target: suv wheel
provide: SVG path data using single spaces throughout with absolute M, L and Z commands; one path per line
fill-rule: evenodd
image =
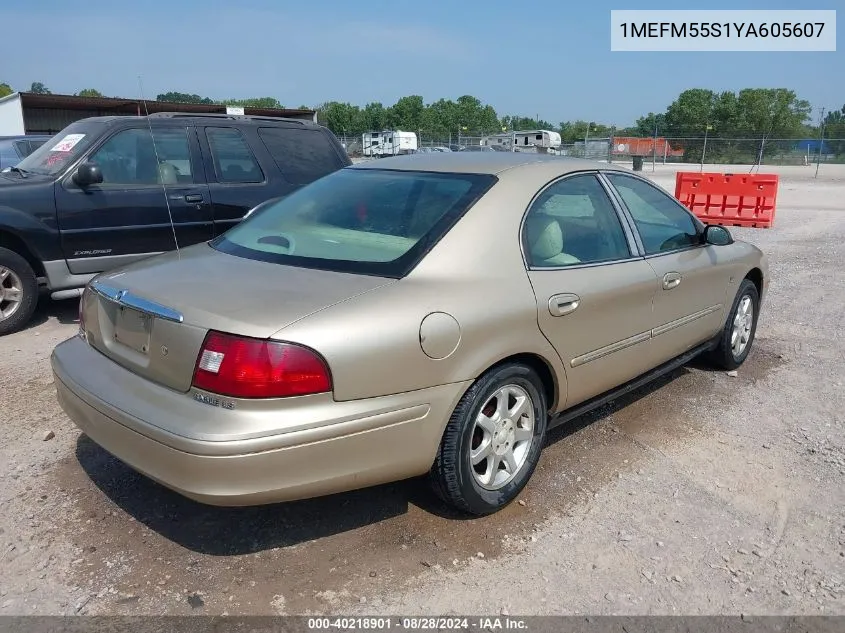
M 22 328 L 30 319 L 35 310 L 38 299 L 38 285 L 33 269 L 25 259 L 16 253 L 8 249 L 0 247 L 0 335 L 12 333 Z

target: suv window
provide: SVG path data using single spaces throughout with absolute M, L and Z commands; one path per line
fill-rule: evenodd
M 121 131 L 109 138 L 89 159 L 98 164 L 103 174 L 103 184 L 138 185 L 171 184 L 193 183 L 190 152 L 186 128 L 154 129 L 154 137 L 147 128 L 134 128 Z M 156 166 L 158 158 L 158 170 Z
M 325 134 L 320 129 L 307 129 L 276 127 L 259 128 L 258 133 L 286 180 L 293 184 L 307 184 L 344 166 L 335 148 Z
M 211 151 L 216 175 L 219 182 L 224 183 L 262 183 L 265 178 L 260 166 L 240 130 L 234 128 L 210 127 L 206 129 L 206 135 Z
M 25 140 L 15 141 L 15 146 L 17 153 L 21 158 L 25 158 L 27 156 L 31 153 L 30 145 L 28 141 Z
M 646 254 L 655 254 L 690 247 L 700 244 L 700 226 L 692 214 L 687 211 L 673 198 L 656 186 L 634 177 L 621 174 L 605 173 L 608 179 L 619 193 L 632 216 L 642 240 Z
M 630 257 L 630 252 L 621 222 L 607 194 L 594 175 L 585 174 L 565 178 L 551 185 L 541 193 L 532 205 L 526 217 L 523 229 L 523 244 L 529 266 L 538 268 L 553 267 L 626 259 Z

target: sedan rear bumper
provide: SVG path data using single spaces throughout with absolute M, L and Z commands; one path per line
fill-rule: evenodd
M 345 415 L 336 424 L 327 419 L 317 434 L 312 430 L 282 432 L 270 439 L 277 448 L 259 451 L 252 440 L 211 442 L 163 433 L 160 427 L 144 422 L 133 413 L 109 404 L 115 398 L 107 393 L 93 393 L 84 375 L 99 370 L 125 372 L 76 337 L 57 346 L 51 359 L 59 403 L 74 423 L 93 441 L 140 473 L 189 498 L 212 505 L 241 506 L 302 499 L 351 490 L 421 475 L 429 471 L 447 421 L 468 383 L 452 384 L 388 397 L 397 404 L 392 411 L 384 412 L 385 398 L 372 398 L 372 414 L 351 420 Z M 138 384 L 148 390 L 166 389 L 137 377 Z M 164 408 L 156 413 L 164 418 L 173 414 Z M 142 413 L 148 417 L 156 411 L 147 406 Z

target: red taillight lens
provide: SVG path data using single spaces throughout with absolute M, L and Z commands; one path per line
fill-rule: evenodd
M 209 332 L 198 357 L 193 379 L 193 386 L 217 394 L 240 398 L 273 398 L 331 392 L 331 380 L 327 366 L 316 353 L 304 347 L 281 342 L 240 337 L 216 332 Z

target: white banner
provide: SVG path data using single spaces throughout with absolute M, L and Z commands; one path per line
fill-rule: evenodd
M 836 51 L 836 10 L 611 10 L 611 51 L 694 51 L 701 52 Z

